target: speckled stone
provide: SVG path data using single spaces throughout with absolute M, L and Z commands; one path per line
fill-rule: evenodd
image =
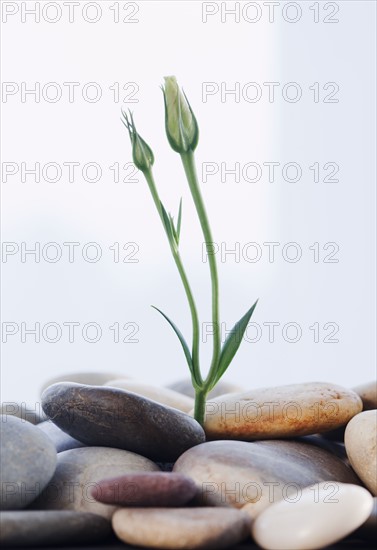
M 200 424 L 187 414 L 130 392 L 116 388 L 64 383 L 49 386 L 42 396 L 42 403 L 44 411 L 54 423 L 71 436 L 88 445 L 113 447 L 129 450 L 155 460 L 168 462 L 176 460 L 184 451 L 205 440 L 205 434 Z
M 349 484 L 328 481 L 304 489 L 295 497 L 272 504 L 257 517 L 252 526 L 252 536 L 259 546 L 267 550 L 311 550 L 324 548 L 344 538 L 364 523 L 369 516 L 373 505 L 373 499 L 368 491 L 362 487 Z
M 357 476 L 343 461 L 331 453 L 319 447 L 300 442 L 276 440 L 272 441 L 245 442 L 235 441 L 212 441 L 193 448 L 182 455 L 175 464 L 173 471 L 187 475 L 194 479 L 203 504 L 214 506 L 225 506 L 229 505 L 239 508 L 245 506 L 245 510 L 253 517 L 272 502 L 280 500 L 298 487 L 303 488 L 314 483 L 330 479 L 341 482 L 352 483 L 359 483 Z
M 29 546 L 34 547 L 39 546 L 68 545 L 85 543 L 86 544 L 101 542 L 111 535 L 112 529 L 109 521 L 95 514 L 66 511 L 23 511 L 3 511 L 0 516 L 0 544 L 8 547 Z
M 352 389 L 359 395 L 362 400 L 363 404 L 363 411 L 377 409 L 377 381 L 375 380 L 355 387 Z
M 91 493 L 93 497 L 101 503 L 123 506 L 164 507 L 179 507 L 184 505 L 194 498 L 197 491 L 195 482 L 190 478 L 182 474 L 161 472 L 148 472 L 150 473 L 129 474 L 108 479 L 99 482 L 97 486 L 93 487 Z
M 49 437 L 54 444 L 58 453 L 64 451 L 85 446 L 83 443 L 73 438 L 69 435 L 63 431 L 51 421 L 46 421 L 38 424 L 37 427 Z
M 250 529 L 250 517 L 239 510 L 200 507 L 202 508 L 146 508 L 140 509 L 130 508 L 120 509 L 115 512 L 112 520 L 113 528 L 116 534 L 124 543 L 150 548 L 178 550 L 212 549 L 217 550 L 231 547 L 246 538 Z
M 44 510 L 71 510 L 94 513 L 110 519 L 116 507 L 98 502 L 92 497 L 91 492 L 98 483 L 104 479 L 116 476 L 121 476 L 129 473 L 158 471 L 157 465 L 144 457 L 128 451 L 117 449 L 98 447 L 83 447 L 62 452 L 58 454 L 57 468 L 55 474 L 46 488 L 36 501 L 32 504 L 33 509 Z
M 220 380 L 213 389 L 209 393 L 207 397 L 208 399 L 212 399 L 217 397 L 221 395 L 232 393 L 239 393 L 243 390 L 240 386 L 221 380 Z M 195 396 L 195 392 L 190 377 L 173 383 L 166 387 L 183 394 L 192 398 L 196 397 Z
M 57 454 L 55 447 L 49 438 L 35 426 L 14 416 L 0 415 L 0 477 L 1 497 L 0 510 L 8 510 L 25 508 L 41 493 L 52 477 L 55 471 Z
M 377 495 L 377 410 L 365 411 L 357 415 L 348 423 L 345 433 L 345 446 L 348 457 L 352 466 L 362 481 L 375 496 Z
M 105 385 L 129 391 L 170 407 L 180 410 L 187 413 L 194 408 L 194 399 L 168 388 L 160 387 L 133 380 L 119 379 L 108 381 Z
M 308 383 L 257 389 L 239 394 L 234 394 L 207 401 L 204 428 L 208 439 L 237 439 L 247 441 L 252 441 L 258 439 L 269 439 L 298 436 L 319 433 L 340 427 L 345 424 L 362 409 L 362 403 L 360 398 L 355 392 L 335 385 L 318 382 Z

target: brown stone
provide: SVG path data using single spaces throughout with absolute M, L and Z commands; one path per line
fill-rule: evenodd
M 148 472 L 150 473 L 129 474 L 100 481 L 96 486 L 92 488 L 91 494 L 96 500 L 103 503 L 124 506 L 167 507 L 178 507 L 184 505 L 194 498 L 197 490 L 195 482 L 190 478 L 182 474 L 161 472 Z

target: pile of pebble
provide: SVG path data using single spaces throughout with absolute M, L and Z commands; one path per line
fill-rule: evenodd
M 1 488 L 0 541 L 3 546 L 73 545 L 105 542 L 115 535 L 120 541 L 135 546 L 160 549 L 213 549 L 230 548 L 242 542 L 273 550 L 298 550 L 324 548 L 352 534 L 360 548 L 377 540 L 377 385 L 372 382 L 351 390 L 332 384 L 314 382 L 245 391 L 221 381 L 207 401 L 204 428 L 193 417 L 193 395 L 190 381 L 177 382 L 166 389 L 103 373 L 87 373 L 67 376 L 49 382 L 42 393 L 40 413 L 15 403 L 3 403 L 1 419 Z

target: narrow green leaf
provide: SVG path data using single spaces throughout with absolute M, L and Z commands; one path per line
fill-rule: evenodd
M 184 337 L 178 328 L 161 310 L 154 306 L 151 306 L 160 313 L 167 321 L 171 326 L 175 332 L 181 344 L 188 364 L 191 374 L 195 381 L 195 378 L 192 360 L 191 354 L 188 346 L 186 342 Z
M 258 302 L 258 299 L 254 304 L 240 320 L 236 323 L 224 342 L 221 353 L 214 383 L 215 385 L 225 372 L 236 353 L 242 341 L 243 336 L 251 317 Z
M 177 224 L 176 231 L 178 239 L 178 243 L 179 245 L 181 227 L 182 211 L 182 199 L 181 197 L 179 207 Z
M 178 236 L 176 230 L 174 222 L 174 219 L 170 213 L 169 214 L 169 218 L 170 220 L 172 233 L 177 246 L 178 246 L 179 242 Z
M 165 228 L 170 242 L 175 242 L 175 239 L 172 227 L 171 219 L 165 209 L 162 202 L 160 201 L 164 222 Z

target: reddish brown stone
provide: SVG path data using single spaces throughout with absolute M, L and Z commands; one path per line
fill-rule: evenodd
M 194 481 L 189 477 L 182 474 L 162 472 L 149 472 L 151 473 L 129 474 L 125 475 L 103 480 L 96 484 L 91 491 L 92 497 L 98 501 L 107 504 L 126 506 L 163 507 L 177 507 L 182 506 L 192 500 L 196 493 L 196 486 Z

